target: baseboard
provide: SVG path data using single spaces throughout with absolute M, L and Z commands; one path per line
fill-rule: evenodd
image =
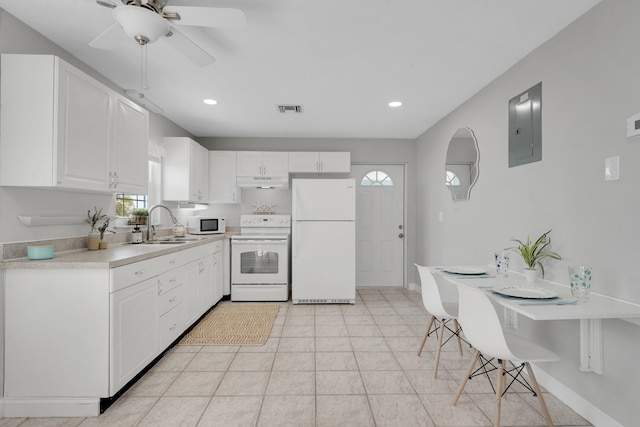
M 599 409 L 562 383 L 557 380 L 553 377 L 532 364 L 537 381 L 538 379 L 539 384 L 565 404 L 588 421 L 595 426 L 620 427 L 624 426 Z
M 26 417 L 97 417 L 100 412 L 100 399 L 74 398 L 65 399 L 27 398 L 9 398 L 5 397 L 0 402 L 1 413 L 0 414 L 2 418 Z
M 421 293 L 421 287 L 415 283 L 409 283 L 408 285 L 408 289 L 416 292 Z

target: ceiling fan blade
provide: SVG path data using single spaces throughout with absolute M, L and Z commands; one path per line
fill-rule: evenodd
M 198 7 L 194 6 L 170 6 L 164 7 L 163 12 L 169 15 L 177 13 L 180 17 L 179 21 L 168 16 L 172 23 L 182 25 L 223 28 L 246 28 L 247 24 L 246 16 L 242 10 L 233 8 Z
M 109 50 L 114 48 L 118 42 L 122 37 L 123 33 L 121 26 L 117 23 L 115 23 L 89 43 L 90 46 L 94 48 Z
M 110 0 L 96 0 L 96 3 L 102 6 L 109 8 L 114 8 L 118 6 Z
M 212 63 L 215 62 L 215 58 L 174 27 L 171 27 L 171 31 L 172 35 L 165 38 L 170 45 L 192 61 L 198 66 L 203 67 Z

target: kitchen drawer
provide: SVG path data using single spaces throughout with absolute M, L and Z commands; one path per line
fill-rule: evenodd
M 186 259 L 187 251 L 182 250 L 165 255 L 159 256 L 161 263 L 162 267 L 162 271 L 165 272 L 181 266 L 187 262 Z
M 162 295 L 178 286 L 182 285 L 184 278 L 184 268 L 182 265 L 181 267 L 169 271 L 159 275 L 157 283 L 158 289 L 158 295 Z
M 160 258 L 157 257 L 111 269 L 110 276 L 111 276 L 110 287 L 110 292 L 115 292 L 137 283 L 141 282 L 157 275 L 162 271 L 162 264 Z
M 184 304 L 180 304 L 162 316 L 160 317 L 159 326 L 160 348 L 165 348 L 168 346 L 180 336 L 184 330 Z
M 214 253 L 219 252 L 222 250 L 222 241 L 220 240 L 208 244 L 197 247 L 199 256 L 198 258 L 201 258 Z
M 162 316 L 175 307 L 179 305 L 183 302 L 184 298 L 184 286 L 181 285 L 167 292 L 162 295 L 158 296 L 158 312 L 160 316 Z

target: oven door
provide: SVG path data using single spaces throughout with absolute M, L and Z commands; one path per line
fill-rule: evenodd
M 232 239 L 232 269 L 231 274 L 232 284 L 288 284 L 288 241 L 285 239 L 278 240 L 256 239 L 245 240 L 241 239 Z

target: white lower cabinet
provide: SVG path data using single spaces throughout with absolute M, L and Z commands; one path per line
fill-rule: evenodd
M 200 266 L 200 261 L 193 261 L 184 266 L 184 272 L 185 302 L 184 300 L 185 310 L 185 327 L 187 327 L 197 320 L 201 315 L 199 307 L 198 292 L 199 286 L 198 281 Z
M 111 294 L 111 318 L 110 351 L 111 366 L 110 373 L 110 394 L 113 395 L 132 379 L 148 364 L 156 357 L 159 344 L 157 329 L 158 320 L 157 297 L 157 279 L 153 278 L 144 281 Z
M 224 290 L 224 284 L 223 280 L 224 272 L 223 259 L 224 261 L 223 251 L 219 251 L 213 254 L 213 269 L 212 273 L 213 287 L 213 305 L 219 301 L 223 298 Z
M 6 269 L 5 274 L 5 384 L 2 405 L 3 415 L 10 417 L 41 416 L 94 416 L 99 414 L 100 399 L 113 396 L 119 391 L 170 345 L 205 312 L 222 298 L 222 241 L 217 241 L 111 269 L 90 268 L 84 269 Z

